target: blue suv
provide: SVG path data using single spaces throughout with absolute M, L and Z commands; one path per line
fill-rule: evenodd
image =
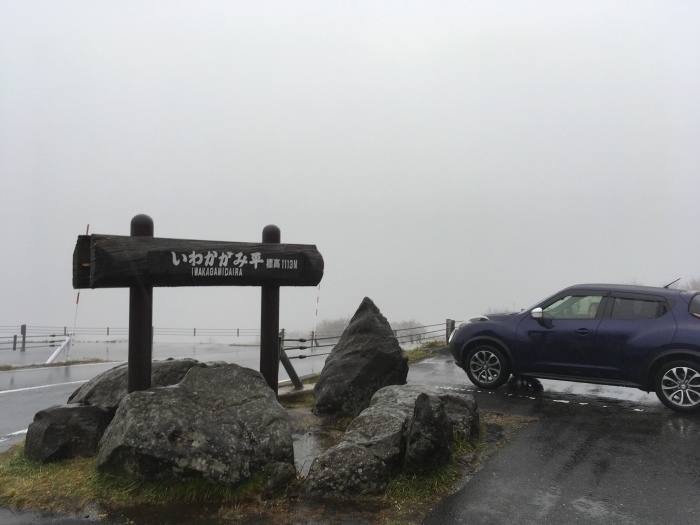
M 700 410 L 700 292 L 663 288 L 623 285 L 584 284 L 567 288 L 521 313 L 481 316 L 462 324 L 451 334 L 449 346 L 456 364 L 465 370 L 472 383 L 481 388 L 494 389 L 504 384 L 511 375 L 633 387 L 649 392 L 653 390 L 664 405 L 679 412 L 695 412 Z

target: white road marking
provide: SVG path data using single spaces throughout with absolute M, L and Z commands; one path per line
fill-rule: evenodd
M 0 439 L 0 443 L 1 443 L 8 440 L 13 437 L 27 433 L 28 429 L 24 429 L 19 431 L 13 432 Z
M 47 385 L 43 385 L 31 387 L 22 388 L 18 389 L 0 391 L 0 395 L 4 394 L 21 392 L 54 387 L 58 387 L 67 385 L 80 384 L 85 383 L 89 380 L 79 380 L 81 381 L 76 381 L 61 383 Z

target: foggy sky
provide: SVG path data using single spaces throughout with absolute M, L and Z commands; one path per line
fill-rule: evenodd
M 131 217 L 144 212 L 154 219 L 156 237 L 258 242 L 267 223 L 281 227 L 282 242 L 315 244 L 326 260 L 318 307 L 318 320 L 349 316 L 368 295 L 390 321 L 417 320 L 426 325 L 467 318 L 491 308 L 521 309 L 565 286 L 581 282 L 613 282 L 663 285 L 677 278 L 700 277 L 697 204 L 700 187 L 700 2 L 660 1 L 265 2 L 4 0 L 0 5 L 0 325 L 73 325 L 76 293 L 71 284 L 72 251 L 89 222 L 91 233 L 128 235 Z M 260 291 L 257 287 L 155 289 L 153 325 L 160 327 L 259 328 Z M 128 326 L 128 291 L 99 289 L 82 291 L 77 326 Z M 281 326 L 291 329 L 312 329 L 319 292 L 313 288 L 282 288 Z

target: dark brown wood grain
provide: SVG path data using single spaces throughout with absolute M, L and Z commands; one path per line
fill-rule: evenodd
M 78 236 L 73 258 L 73 288 L 110 288 L 135 286 L 140 284 L 157 287 L 198 286 L 316 286 L 323 276 L 324 265 L 323 258 L 314 245 L 228 242 L 106 235 Z

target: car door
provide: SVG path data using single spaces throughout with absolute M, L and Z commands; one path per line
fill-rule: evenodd
M 597 373 L 595 361 L 596 335 L 603 309 L 602 305 L 605 294 L 601 292 L 580 292 L 570 291 L 553 299 L 542 305 L 542 319 L 536 319 L 528 315 L 519 323 L 516 336 L 518 351 L 525 359 L 525 372 L 546 376 L 595 377 Z
M 661 297 L 623 293 L 613 293 L 597 332 L 597 348 L 595 359 L 600 377 L 615 382 L 629 382 L 637 385 L 643 383 L 650 358 L 673 340 L 676 328 L 676 324 L 667 301 Z

